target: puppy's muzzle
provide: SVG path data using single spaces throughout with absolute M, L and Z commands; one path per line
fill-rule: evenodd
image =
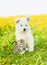
M 23 30 L 24 31 L 26 31 L 25 27 Z

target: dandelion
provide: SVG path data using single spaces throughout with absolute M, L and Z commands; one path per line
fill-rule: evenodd
M 6 64 L 4 63 L 8 60 L 4 58 L 2 60 L 2 64 Z
M 2 41 L 2 45 L 5 46 L 6 46 L 6 40 L 4 38 Z
M 9 31 L 10 29 L 8 25 L 4 28 Z

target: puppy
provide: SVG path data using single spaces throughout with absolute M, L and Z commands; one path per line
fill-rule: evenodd
M 27 18 L 19 18 L 15 20 L 16 24 L 15 29 L 16 29 L 15 33 L 16 39 L 17 41 L 21 39 L 25 40 L 25 42 L 26 42 L 28 46 L 28 50 L 29 52 L 34 50 L 34 38 L 30 29 L 29 22 L 29 17 Z

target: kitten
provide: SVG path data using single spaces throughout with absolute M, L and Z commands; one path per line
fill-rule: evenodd
M 24 40 L 21 39 L 16 42 L 15 43 L 14 52 L 18 52 L 22 54 L 24 54 L 26 50 L 28 50 L 26 46 L 28 45 L 26 45 Z

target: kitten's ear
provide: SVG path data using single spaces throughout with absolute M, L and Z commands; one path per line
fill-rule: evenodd
M 30 17 L 25 18 L 27 19 L 28 22 L 30 18 Z
M 14 41 L 14 45 L 18 44 L 16 43 L 18 42 Z
M 16 40 L 15 45 L 17 45 L 18 44 Z
M 21 40 L 19 41 L 23 43 L 25 41 L 23 39 L 19 39 Z
M 15 23 L 18 23 L 20 20 L 21 19 L 15 19 Z
M 17 40 L 15 43 L 17 44 Z

